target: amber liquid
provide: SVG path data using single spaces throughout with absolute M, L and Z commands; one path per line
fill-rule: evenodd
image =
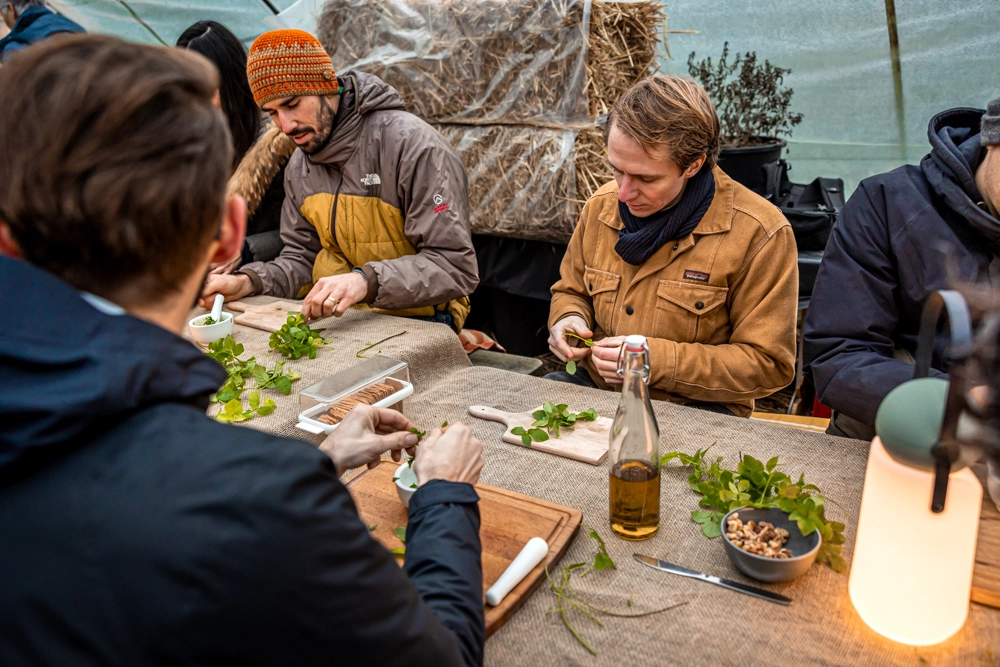
M 657 533 L 659 524 L 660 482 L 658 469 L 648 462 L 639 460 L 626 460 L 618 463 L 612 468 L 610 476 L 610 521 L 612 530 L 617 536 L 627 540 L 638 541 L 650 538 Z

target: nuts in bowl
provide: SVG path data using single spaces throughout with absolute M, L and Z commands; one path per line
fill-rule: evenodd
M 749 507 L 744 507 L 730 512 L 723 518 L 721 526 L 724 548 L 731 561 L 738 570 L 749 577 L 766 582 L 778 582 L 789 581 L 807 572 L 815 561 L 821 544 L 820 532 L 816 531 L 807 536 L 803 535 L 796 522 L 790 519 L 787 513 L 775 507 L 761 509 Z
M 740 518 L 738 511 L 731 514 L 727 517 L 725 529 L 726 537 L 737 547 L 752 554 L 769 558 L 791 558 L 791 552 L 783 545 L 788 541 L 789 531 L 783 528 L 776 528 L 771 522 L 749 520 L 745 525 Z

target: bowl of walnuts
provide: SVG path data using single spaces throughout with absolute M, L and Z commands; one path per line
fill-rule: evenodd
M 796 521 L 790 519 L 787 513 L 777 508 L 761 509 L 744 507 L 728 513 L 722 520 L 722 532 L 725 549 L 729 558 L 738 570 L 749 577 L 766 582 L 780 582 L 789 581 L 807 572 L 816 559 L 821 542 L 819 532 L 815 531 L 807 536 L 802 534 Z

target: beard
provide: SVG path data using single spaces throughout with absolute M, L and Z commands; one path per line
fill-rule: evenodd
M 289 136 L 293 137 L 312 132 L 314 138 L 298 147 L 309 156 L 314 155 L 327 146 L 331 137 L 333 129 L 334 113 L 331 106 L 325 97 L 321 97 L 319 111 L 315 126 L 308 126 L 300 128 Z

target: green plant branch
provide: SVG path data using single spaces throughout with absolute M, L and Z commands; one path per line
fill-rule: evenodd
M 359 350 L 356 354 L 357 358 L 367 359 L 373 356 L 380 354 L 380 350 L 376 351 L 375 355 L 366 356 L 361 354 L 387 341 L 403 335 L 408 332 L 404 330 L 400 332 L 389 336 L 381 340 L 371 344 Z

